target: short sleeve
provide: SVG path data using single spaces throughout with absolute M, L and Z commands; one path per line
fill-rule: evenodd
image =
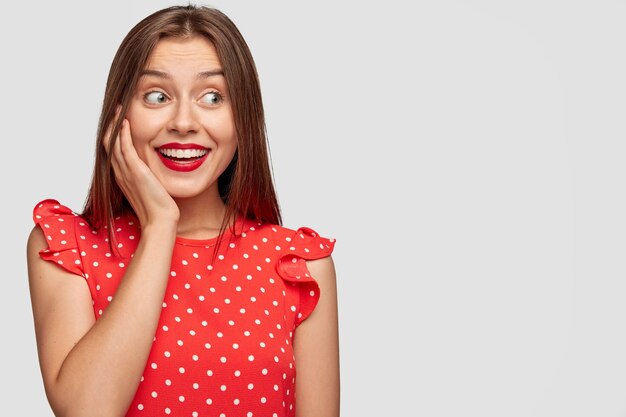
M 320 296 L 318 283 L 310 273 L 306 265 L 307 260 L 320 259 L 331 255 L 334 248 L 335 240 L 326 238 L 320 236 L 313 230 L 306 227 L 301 227 L 291 236 L 286 238 L 288 245 L 284 253 L 278 260 L 276 269 L 281 278 L 298 290 L 299 296 L 299 304 L 295 324 L 297 326 L 311 314 L 318 302 Z
M 40 257 L 47 261 L 54 262 L 62 268 L 76 275 L 85 276 L 75 234 L 75 226 L 78 216 L 67 207 L 62 205 L 57 201 L 52 199 L 46 199 L 37 204 L 33 211 L 33 220 L 42 230 L 47 241 L 48 247 L 39 252 Z

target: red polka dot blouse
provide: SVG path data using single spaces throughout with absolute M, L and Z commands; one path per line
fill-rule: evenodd
M 307 269 L 305 261 L 329 256 L 333 252 L 334 240 L 321 237 L 308 227 L 296 231 L 279 226 L 238 219 L 234 233 L 226 230 L 217 256 L 212 257 L 217 238 L 202 240 L 177 238 L 172 258 L 170 276 L 154 341 L 136 394 L 126 416 L 224 417 L 250 416 L 275 417 L 295 416 L 295 387 L 296 369 L 292 342 L 295 329 L 314 309 L 319 298 L 319 287 Z M 85 220 L 55 200 L 44 200 L 34 207 L 34 220 L 42 229 L 49 247 L 41 251 L 40 256 L 83 278 L 89 287 L 96 319 L 101 316 L 113 298 L 140 238 L 140 229 L 137 219 L 130 215 L 118 217 L 115 221 L 118 254 L 111 253 L 106 230 L 93 231 Z

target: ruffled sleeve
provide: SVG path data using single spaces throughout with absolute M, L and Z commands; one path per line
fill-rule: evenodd
M 78 216 L 71 211 L 68 207 L 61 205 L 58 201 L 51 199 L 46 199 L 37 204 L 33 211 L 33 219 L 36 224 L 40 226 L 44 234 L 49 247 L 38 252 L 42 259 L 55 263 L 66 270 L 76 275 L 85 276 L 75 234 L 75 223 Z
M 276 269 L 281 278 L 298 291 L 298 305 L 293 307 L 296 309 L 295 326 L 297 326 L 311 314 L 318 302 L 320 295 L 319 287 L 314 277 L 312 277 L 306 265 L 307 260 L 320 259 L 331 255 L 334 248 L 335 240 L 326 238 L 320 236 L 313 230 L 306 227 L 301 227 L 293 235 L 286 238 L 288 245 L 283 255 L 279 258 Z

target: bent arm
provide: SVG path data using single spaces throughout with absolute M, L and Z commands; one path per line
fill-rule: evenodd
M 124 416 L 135 394 L 149 354 L 160 315 L 168 277 L 176 230 L 175 225 L 143 230 L 141 240 L 113 299 L 101 317 L 95 321 L 90 293 L 84 280 L 39 257 L 39 251 L 48 247 L 40 227 L 36 226 L 30 234 L 27 248 L 29 283 L 40 366 L 48 400 L 56 416 Z
M 334 266 L 331 256 L 319 260 L 307 261 L 307 266 L 311 274 L 316 280 L 320 288 L 320 298 L 317 305 L 309 317 L 298 326 L 294 338 L 294 347 L 296 362 L 296 417 L 339 417 L 340 399 L 339 356 L 338 325 L 337 292 Z

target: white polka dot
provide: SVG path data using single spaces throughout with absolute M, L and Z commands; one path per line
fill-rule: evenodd
M 233 401 L 234 405 L 239 405 L 240 401 L 239 399 L 234 399 Z
M 166 378 L 165 383 L 167 386 L 171 386 L 172 383 L 170 379 L 167 379 Z
M 241 373 L 239 370 L 236 370 L 234 373 L 235 376 L 238 377 L 242 374 Z
M 226 385 L 221 385 L 220 389 L 222 390 L 220 391 L 226 391 L 227 388 Z
M 138 404 L 137 408 L 140 410 L 143 410 L 144 408 L 143 404 Z
M 198 257 L 199 259 L 199 255 L 196 253 L 192 253 L 192 256 L 197 259 Z
M 207 376 L 211 376 L 213 375 L 213 371 L 211 370 L 207 370 Z
M 248 389 L 251 390 L 254 388 L 254 385 L 251 383 L 248 384 Z
M 192 417 L 198 417 L 199 415 L 197 411 L 193 411 L 192 413 Z
M 111 278 L 112 276 L 112 275 L 110 272 L 106 274 L 107 279 L 108 278 Z
M 200 358 L 196 355 L 193 355 L 192 358 L 194 361 L 198 361 L 199 359 Z
M 99 265 L 100 264 L 96 261 L 94 261 L 93 264 L 94 267 L 98 267 Z
M 155 398 L 158 396 L 158 395 L 156 391 L 153 391 L 151 394 L 152 397 Z
M 209 405 L 213 404 L 212 403 L 212 400 L 209 398 L 206 399 L 206 404 Z
M 254 362 L 254 357 L 253 355 L 249 355 L 248 360 L 252 362 L 253 360 Z
M 185 373 L 185 369 L 184 367 L 180 367 L 179 370 L 180 373 L 183 374 Z
M 199 384 L 197 383 L 195 383 L 191 386 L 195 389 L 198 389 L 199 388 Z
M 152 363 L 151 366 L 152 369 L 157 369 L 157 365 L 156 363 Z
M 168 416 L 171 412 L 170 408 L 165 408 L 165 414 L 168 414 Z
M 222 363 L 226 363 L 227 359 L 227 358 L 222 356 L 220 359 L 220 360 Z
M 238 349 L 239 347 L 239 345 L 235 343 L 235 344 L 232 345 L 233 349 Z
M 264 368 L 262 371 L 263 376 L 264 375 L 267 375 L 268 374 L 268 370 Z
M 180 397 L 179 395 L 179 400 L 180 402 L 184 402 L 185 401 L 185 397 L 181 395 Z
M 265 404 L 267 401 L 268 400 L 264 397 L 261 397 L 261 403 Z

